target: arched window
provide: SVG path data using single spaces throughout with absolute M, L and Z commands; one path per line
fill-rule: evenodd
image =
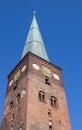
M 45 93 L 41 91 L 39 93 L 38 99 L 39 97 L 39 101 L 45 102 Z
M 48 117 L 52 117 L 52 113 L 50 109 L 48 111 Z
M 56 97 L 52 96 L 51 97 L 50 102 L 51 100 L 51 106 L 58 107 L 58 101 Z

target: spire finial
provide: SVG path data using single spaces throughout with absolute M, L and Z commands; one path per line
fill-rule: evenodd
M 33 11 L 34 16 L 36 16 L 36 11 Z

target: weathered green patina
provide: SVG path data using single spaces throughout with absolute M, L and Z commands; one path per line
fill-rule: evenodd
M 30 52 L 48 61 L 49 61 L 45 48 L 43 40 L 40 32 L 39 27 L 36 20 L 35 13 L 34 14 L 33 19 L 31 24 L 30 29 L 28 33 L 28 34 L 25 44 L 21 59 L 29 52 Z

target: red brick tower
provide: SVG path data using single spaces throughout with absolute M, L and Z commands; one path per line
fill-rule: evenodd
M 1 130 L 71 130 L 71 128 L 68 111 L 63 83 L 62 76 L 62 69 L 55 65 L 49 62 L 42 38 L 36 21 L 35 14 L 33 18 L 33 19 L 28 35 L 25 45 L 21 60 L 18 64 L 12 71 L 9 75 L 8 78 L 8 84 L 4 109 L 2 123 Z

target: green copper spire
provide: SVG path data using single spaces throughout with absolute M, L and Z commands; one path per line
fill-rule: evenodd
M 36 16 L 36 12 L 34 10 L 34 14 L 33 19 L 31 24 L 30 29 L 28 33 L 28 34 L 25 44 L 21 59 L 28 53 L 26 52 L 30 52 L 48 61 L 49 61 L 45 48 L 41 35 L 38 25 L 36 19 L 35 14 Z

